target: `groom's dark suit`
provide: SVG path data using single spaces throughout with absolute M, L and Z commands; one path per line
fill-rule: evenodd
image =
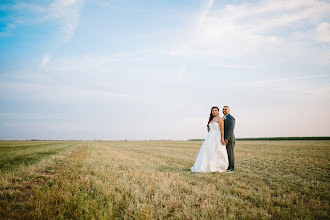
M 228 170 L 234 170 L 234 164 L 235 160 L 234 153 L 235 139 L 234 132 L 235 122 L 235 118 L 229 114 L 228 115 L 227 113 L 226 118 L 224 121 L 224 139 L 226 139 L 228 140 L 228 144 L 226 146 L 229 162 L 229 165 Z

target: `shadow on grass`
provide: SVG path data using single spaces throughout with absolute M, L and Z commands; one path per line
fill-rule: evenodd
M 60 148 L 52 149 L 48 149 L 44 151 L 31 153 L 29 154 L 20 155 L 2 158 L 0 160 L 0 170 L 5 171 L 13 170 L 19 166 L 26 166 L 34 164 L 38 162 L 44 158 L 58 153 L 72 146 L 73 145 L 67 145 Z

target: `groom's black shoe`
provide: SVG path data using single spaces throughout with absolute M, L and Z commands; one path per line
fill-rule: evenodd
M 226 172 L 233 172 L 235 170 L 231 169 L 227 169 L 229 170 L 226 170 Z

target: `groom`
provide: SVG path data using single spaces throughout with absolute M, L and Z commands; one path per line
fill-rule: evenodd
M 235 123 L 235 119 L 234 117 L 230 115 L 230 110 L 228 106 L 224 106 L 223 109 L 224 118 L 223 116 L 224 122 L 224 133 L 226 146 L 229 162 L 229 166 L 227 170 L 227 172 L 231 172 L 234 171 L 234 164 L 235 160 L 234 153 L 235 140 L 234 131 Z

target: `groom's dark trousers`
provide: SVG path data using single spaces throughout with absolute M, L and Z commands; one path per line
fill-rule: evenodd
M 228 140 L 228 144 L 226 146 L 229 161 L 229 165 L 228 170 L 234 170 L 235 158 L 234 152 L 235 142 L 234 130 L 235 124 L 235 118 L 229 114 L 226 117 L 225 121 L 224 119 L 224 134 L 225 138 L 223 138 Z

